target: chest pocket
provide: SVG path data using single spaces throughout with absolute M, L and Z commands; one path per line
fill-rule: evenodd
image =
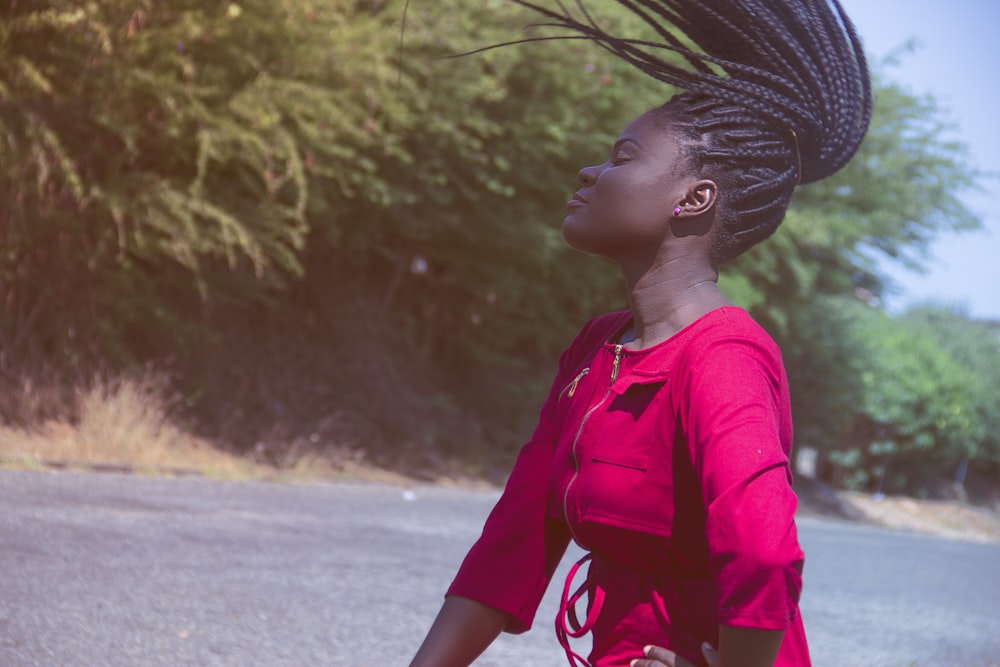
M 593 437 L 588 439 L 589 456 L 594 462 L 646 471 L 654 451 L 654 442 L 660 439 L 656 433 L 662 425 L 661 411 L 666 405 L 660 400 L 664 382 L 653 383 L 632 385 L 621 395 L 612 393 L 605 408 L 598 411 L 591 417 L 594 421 Z
M 580 466 L 577 483 L 582 520 L 664 536 L 671 535 L 674 512 L 673 446 L 675 420 L 664 381 L 630 386 L 622 395 L 612 394 L 606 405 L 593 413 L 578 443 Z

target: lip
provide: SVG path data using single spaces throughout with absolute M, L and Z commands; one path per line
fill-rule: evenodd
M 566 208 L 569 209 L 588 205 L 588 201 L 577 192 L 573 196 L 566 204 Z

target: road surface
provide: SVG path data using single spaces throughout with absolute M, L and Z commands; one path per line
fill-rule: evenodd
M 438 488 L 340 484 L 298 485 L 182 479 L 152 479 L 122 475 L 0 471 L 0 666 L 47 666 L 330 666 L 406 665 L 440 604 L 441 595 L 496 498 L 496 493 Z M 807 554 L 806 587 L 801 605 L 816 667 L 919 666 L 979 667 L 1000 666 L 1000 544 L 972 544 L 814 519 L 802 519 L 799 532 Z M 530 633 L 516 637 L 505 636 L 478 661 L 477 666 L 550 667 L 566 664 L 551 631 L 557 585 L 551 587 Z

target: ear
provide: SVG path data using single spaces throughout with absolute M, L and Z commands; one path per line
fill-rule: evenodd
M 713 180 L 698 180 L 690 184 L 682 200 L 674 208 L 674 219 L 687 220 L 699 217 L 708 212 L 714 207 L 717 197 L 717 185 Z

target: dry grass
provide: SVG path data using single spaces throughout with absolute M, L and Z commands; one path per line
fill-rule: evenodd
M 147 368 L 140 373 L 110 378 L 98 375 L 83 387 L 72 389 L 59 382 L 27 379 L 11 382 L 9 378 L 0 393 L 6 423 L 0 418 L 0 467 L 125 470 L 147 474 L 197 474 L 226 479 L 252 478 L 285 481 L 334 480 L 360 480 L 401 484 L 411 481 L 403 474 L 370 465 L 358 448 L 323 446 L 314 437 L 290 437 L 277 455 L 262 445 L 245 456 L 234 455 L 186 429 L 178 415 L 181 396 L 171 395 L 166 375 Z
M 69 392 L 33 386 L 28 381 L 22 388 L 21 402 L 24 412 L 18 426 L 0 424 L 0 459 L 5 465 L 36 466 L 51 462 L 124 464 L 150 472 L 186 469 L 215 476 L 234 477 L 255 476 L 261 472 L 252 462 L 220 451 L 209 442 L 186 431 L 175 418 L 172 401 L 167 397 L 165 380 L 152 370 L 138 376 L 94 380 L 86 387 Z

